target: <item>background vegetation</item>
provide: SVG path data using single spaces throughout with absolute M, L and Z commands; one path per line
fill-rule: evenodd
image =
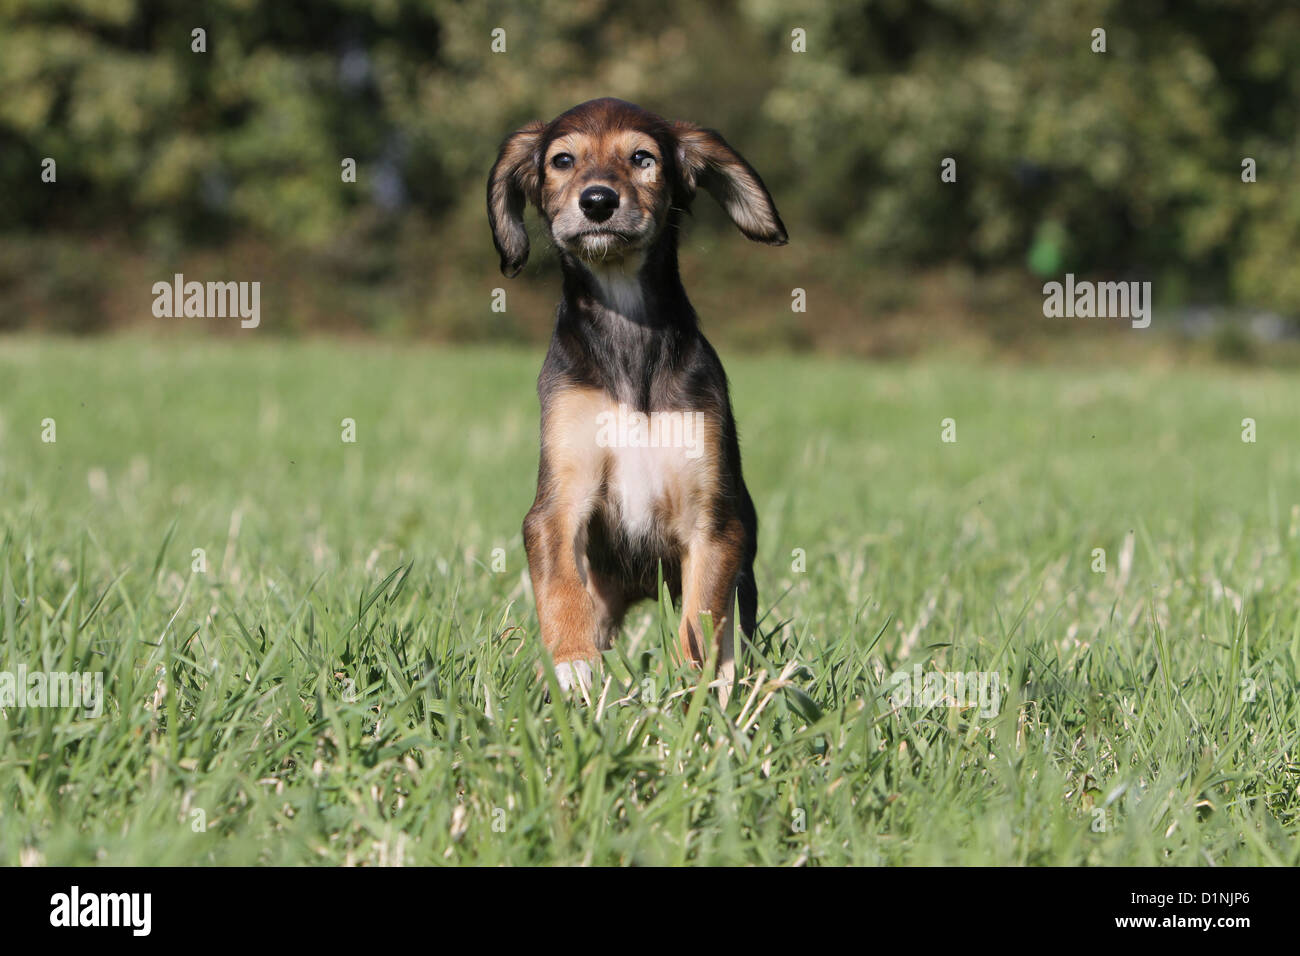
M 0 12 L 0 325 L 89 329 L 148 321 L 151 283 L 174 273 L 262 281 L 267 327 L 287 331 L 326 328 L 424 334 L 444 338 L 539 339 L 549 331 L 554 283 L 534 281 L 554 267 L 543 254 L 510 289 L 508 312 L 490 312 L 491 289 L 507 285 L 496 272 L 483 212 L 483 181 L 500 139 L 521 124 L 606 93 L 721 129 L 768 179 L 794 240 L 782 251 L 747 246 L 702 199 L 688 253 L 689 285 L 712 332 L 738 344 L 887 351 L 974 334 L 1020 345 L 1043 331 L 1040 284 L 1063 273 L 1153 281 L 1166 330 L 1190 307 L 1226 308 L 1232 315 L 1300 313 L 1300 192 L 1294 189 L 1300 118 L 1300 10 L 1284 0 L 1068 0 L 860 0 L 853 2 L 539 0 L 527 4 L 436 0 L 3 0 Z M 790 312 L 791 288 L 809 290 L 809 312 Z M 42 158 L 57 159 L 58 184 L 39 182 Z M 940 160 L 957 159 L 957 184 L 939 182 Z M 1258 161 L 1258 183 L 1241 182 L 1242 157 Z M 358 183 L 341 182 L 342 158 L 358 160 Z M 191 52 L 193 28 L 207 29 L 207 53 Z M 1092 29 L 1107 29 L 1107 53 L 1092 53 Z M 492 53 L 491 30 L 506 30 L 507 52 Z M 807 53 L 791 52 L 794 29 L 806 31 Z

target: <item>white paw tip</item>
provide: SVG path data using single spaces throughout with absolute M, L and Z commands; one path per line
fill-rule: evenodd
M 583 660 L 555 663 L 555 672 L 560 688 L 566 692 L 576 688 L 585 690 L 591 687 L 593 679 L 593 672 L 589 663 Z

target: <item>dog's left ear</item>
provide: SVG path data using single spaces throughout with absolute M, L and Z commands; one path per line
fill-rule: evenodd
M 516 276 L 528 259 L 529 241 L 524 222 L 524 211 L 529 200 L 537 203 L 540 183 L 538 171 L 537 152 L 544 126 L 542 122 L 533 122 L 518 130 L 505 140 L 490 174 L 487 187 L 487 206 L 494 244 L 500 256 L 501 272 L 508 277 Z
M 677 161 L 681 177 L 689 195 L 702 187 L 713 196 L 744 235 L 751 239 L 773 245 L 784 245 L 789 239 L 770 195 L 758 174 L 717 132 L 688 123 L 677 122 L 672 125 L 677 147 Z

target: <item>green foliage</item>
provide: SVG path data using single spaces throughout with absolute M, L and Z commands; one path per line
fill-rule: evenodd
M 489 244 L 480 216 L 484 176 L 499 141 L 519 124 L 608 93 L 720 129 L 742 148 L 773 187 L 796 242 L 818 231 L 839 238 L 837 253 L 848 261 L 1069 269 L 1154 278 L 1169 295 L 1300 312 L 1300 274 L 1291 266 L 1300 236 L 1300 195 L 1294 188 L 1300 85 L 1300 10 L 1281 0 L 1043 3 L 1038 0 L 858 0 L 848 3 L 741 0 L 735 4 L 571 2 L 461 4 L 442 0 L 211 0 L 199 5 L 122 0 L 6 0 L 0 32 L 0 228 L 131 234 L 155 254 L 246 235 L 284 247 L 319 251 L 363 236 L 393 263 L 400 219 L 421 218 L 448 243 L 482 254 Z M 40 159 L 59 160 L 59 189 L 36 188 Z M 947 156 L 957 160 L 957 183 L 940 184 L 939 163 Z M 342 158 L 358 160 L 358 183 L 340 182 Z M 1258 183 L 1241 183 L 1242 158 L 1258 161 Z M 207 30 L 207 53 L 191 52 L 191 29 Z M 1107 52 L 1093 53 L 1091 32 L 1107 30 Z M 791 51 L 794 29 L 806 31 L 807 52 Z M 505 29 L 506 53 L 489 46 L 496 28 Z M 1044 230 L 1059 231 L 1059 243 L 1043 245 Z
M 669 660 L 677 625 L 669 607 L 640 608 L 606 661 L 610 683 L 599 702 L 545 701 L 519 525 L 532 496 L 536 462 L 535 353 L 261 341 L 259 345 L 120 337 L 97 343 L 14 339 L 0 358 L 7 393 L 0 429 L 0 668 L 104 671 L 107 706 L 97 719 L 66 708 L 0 710 L 0 863 L 72 864 L 527 864 L 1300 864 L 1300 509 L 1300 467 L 1290 440 L 1300 426 L 1294 378 L 1270 372 L 994 367 L 938 362 L 880 365 L 801 359 L 728 361 L 759 522 L 760 629 L 738 695 L 724 710 Z M 890 673 L 912 669 L 999 672 L 1004 694 L 996 715 L 946 707 L 890 709 Z M 1258 443 L 1240 441 L 1239 421 L 1257 419 Z M 957 443 L 940 442 L 940 421 L 957 418 Z M 356 419 L 356 444 L 340 441 L 342 418 Z M 57 420 L 57 442 L 39 440 L 45 417 Z M 206 573 L 193 571 L 193 548 L 206 549 Z M 1092 570 L 1097 547 L 1108 552 L 1106 573 Z
M 746 5 L 775 39 L 794 23 L 807 27 L 812 54 L 780 58 L 780 73 L 765 103 L 767 114 L 787 135 L 793 161 L 811 174 L 802 197 L 822 228 L 848 232 L 866 253 L 910 261 L 953 257 L 984 264 L 1020 261 L 1046 226 L 1062 229 L 1071 253 L 1064 265 L 1073 269 L 1180 276 L 1195 293 L 1297 311 L 1296 274 L 1282 263 L 1300 239 L 1294 181 L 1300 80 L 1293 52 L 1300 43 L 1300 13 L 1291 4 L 1215 0 L 1138 4 L 1109 0 L 1065 4 L 1018 0 L 935 0 L 923 3 L 780 4 L 754 0 Z M 939 160 L 951 156 L 958 162 L 958 184 L 937 189 Z M 1241 182 L 1241 159 L 1254 157 L 1262 171 L 1256 184 Z M 1106 29 L 1106 53 L 1093 53 L 1091 32 Z

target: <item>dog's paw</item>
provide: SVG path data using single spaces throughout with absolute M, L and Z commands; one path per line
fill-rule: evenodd
M 593 671 L 591 666 L 586 660 L 574 660 L 565 662 L 555 663 L 554 669 L 561 690 L 567 692 L 577 689 L 586 692 L 593 684 Z

